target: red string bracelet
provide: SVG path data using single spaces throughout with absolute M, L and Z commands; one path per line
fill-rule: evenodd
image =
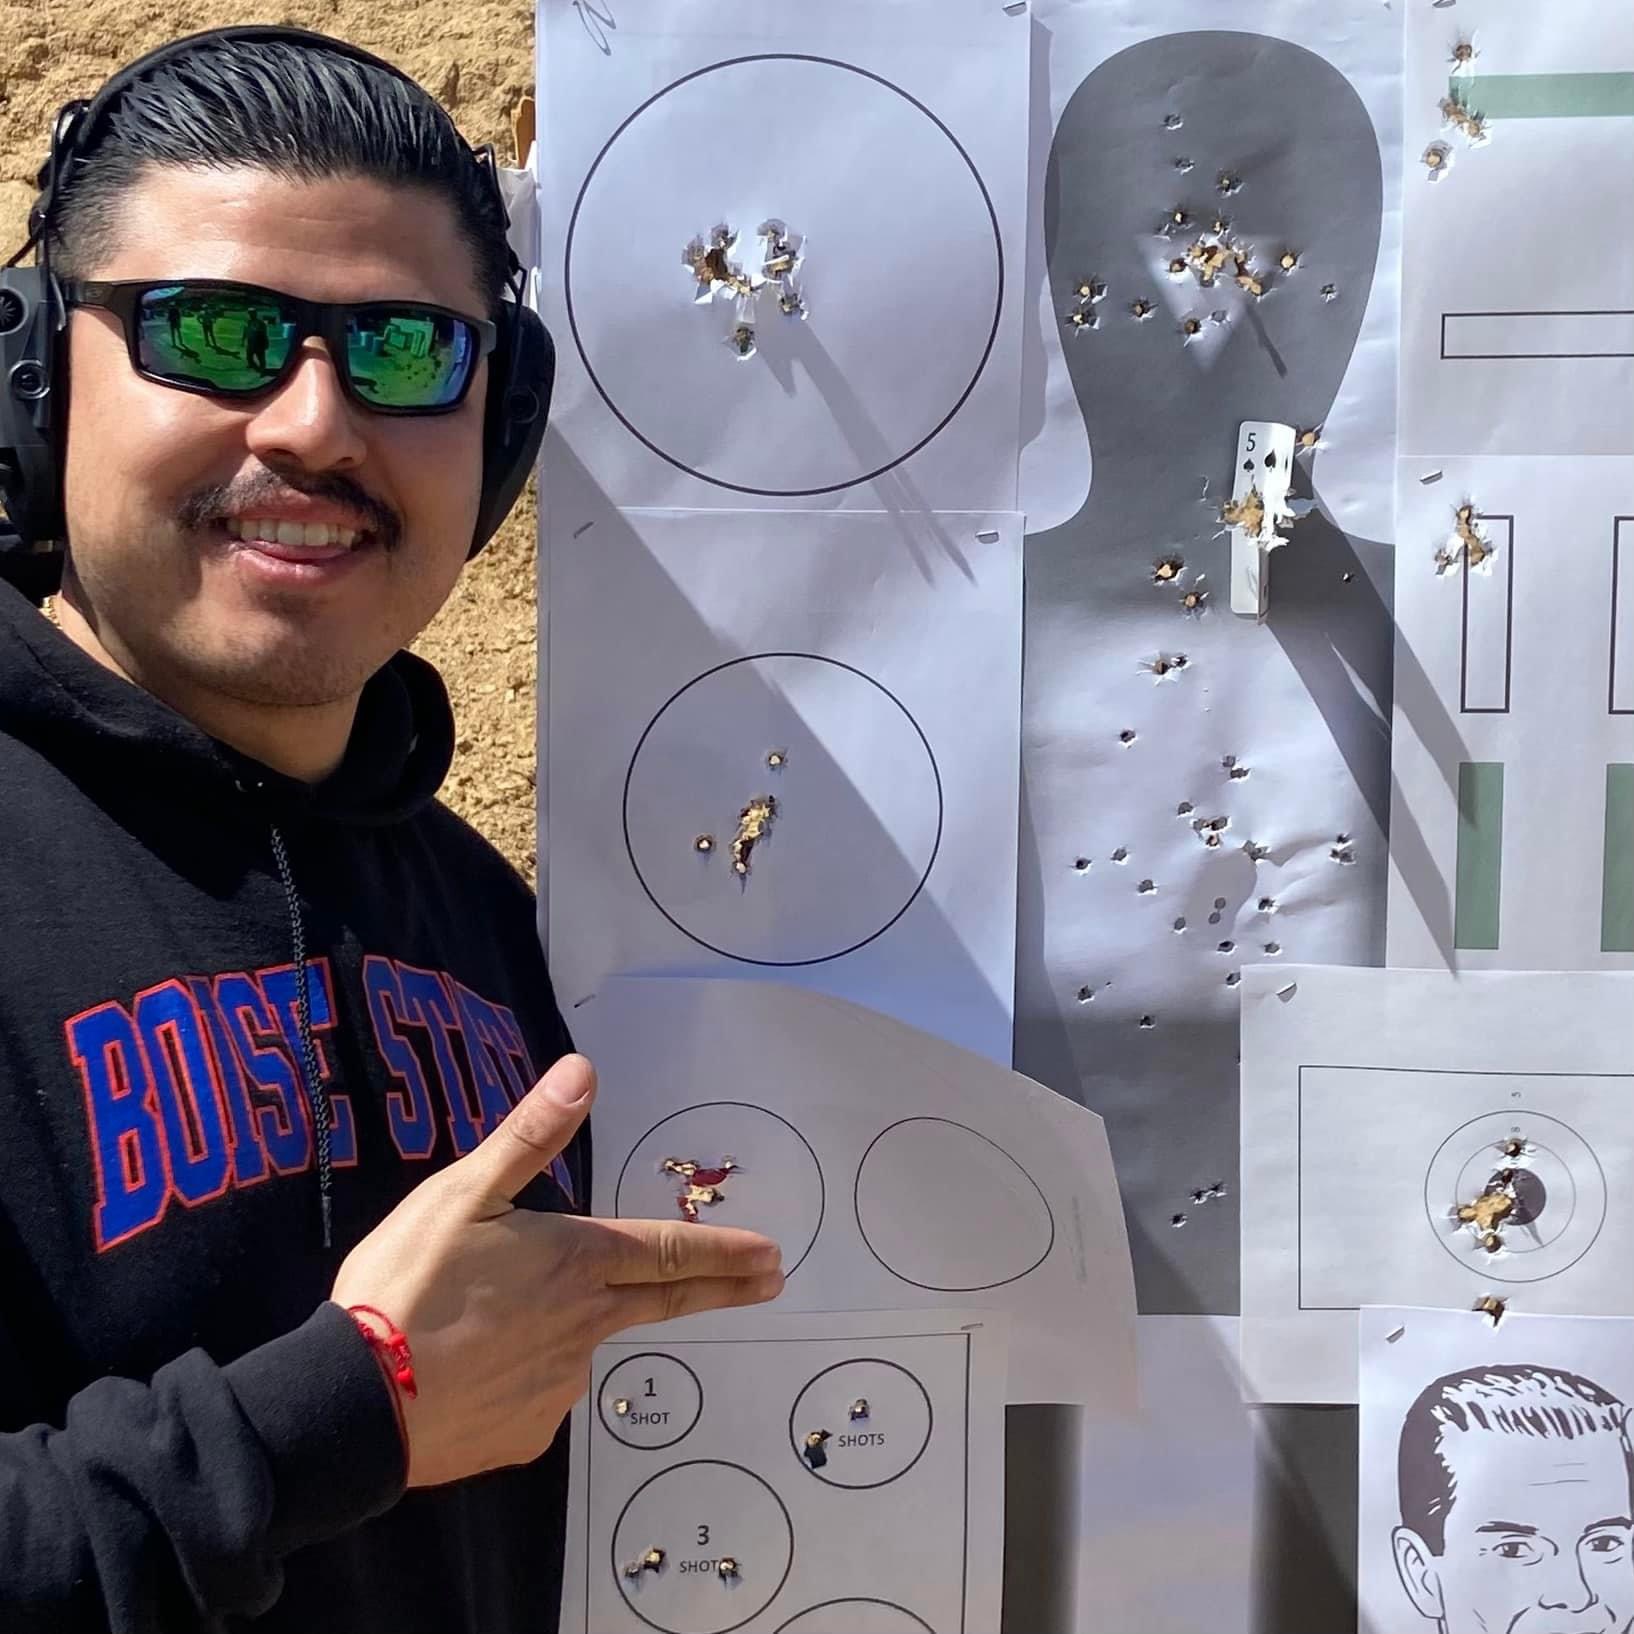
M 411 1399 L 417 1398 L 417 1385 L 411 1353 L 406 1335 L 381 1311 L 369 1304 L 346 1307 L 365 1339 L 380 1359 L 387 1375 L 394 1387 Z M 363 1317 L 374 1317 L 388 1330 L 382 1337 Z

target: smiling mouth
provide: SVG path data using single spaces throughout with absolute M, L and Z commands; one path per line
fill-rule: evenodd
M 336 561 L 359 554 L 378 542 L 378 535 L 371 530 L 352 528 L 329 523 L 304 523 L 288 520 L 229 517 L 216 524 L 229 550 L 247 549 L 283 562 L 316 564 Z

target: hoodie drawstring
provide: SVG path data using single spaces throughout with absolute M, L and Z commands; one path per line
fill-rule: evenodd
M 327 1088 L 321 1076 L 311 1025 L 304 926 L 299 899 L 283 836 L 276 825 L 270 825 L 271 843 L 284 889 L 291 926 L 296 979 L 296 1004 L 303 1059 L 301 1073 L 305 1097 L 310 1108 L 316 1143 L 323 1244 L 326 1250 L 332 1246 L 332 1192 L 330 1138 L 330 1104 Z

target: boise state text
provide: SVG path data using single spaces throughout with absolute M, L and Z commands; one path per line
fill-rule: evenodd
M 230 1191 L 308 1170 L 314 1155 L 310 1112 L 295 1065 L 301 1058 L 295 966 L 172 978 L 137 994 L 129 1004 L 110 999 L 64 1022 L 69 1056 L 81 1081 L 98 1183 L 93 1232 L 99 1253 L 159 1223 L 171 1206 L 197 1207 Z M 385 1097 L 389 1135 L 404 1160 L 429 1160 L 444 1126 L 456 1155 L 468 1152 L 492 1131 L 538 1076 L 514 1013 L 442 973 L 372 954 L 363 962 L 363 983 L 374 1042 L 392 1080 Z M 329 961 L 317 958 L 307 965 L 309 1022 L 323 1078 L 330 1081 L 336 1011 Z M 357 1142 L 350 1094 L 331 1091 L 330 1149 L 334 1167 L 356 1166 Z M 565 1160 L 557 1157 L 549 1172 L 571 1204 L 574 1190 Z

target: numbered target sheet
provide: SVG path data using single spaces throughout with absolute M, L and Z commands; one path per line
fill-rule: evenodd
M 1259 966 L 1244 973 L 1242 1183 L 1255 1202 L 1243 1214 L 1243 1368 L 1250 1393 L 1271 1402 L 1345 1402 L 1357 1400 L 1357 1312 L 1361 1307 L 1418 1305 L 1467 1310 L 1489 1298 L 1517 1313 L 1634 1316 L 1628 1257 L 1634 1214 L 1624 1185 L 1634 1151 L 1634 977 L 1616 972 L 1520 974 Z
M 1002 1576 L 1005 1319 L 991 1312 L 738 1313 L 631 1331 L 596 1351 L 589 1394 L 572 1421 L 572 1481 L 561 1627 L 564 1634 L 729 1634 L 990 1634 L 999 1627 Z

